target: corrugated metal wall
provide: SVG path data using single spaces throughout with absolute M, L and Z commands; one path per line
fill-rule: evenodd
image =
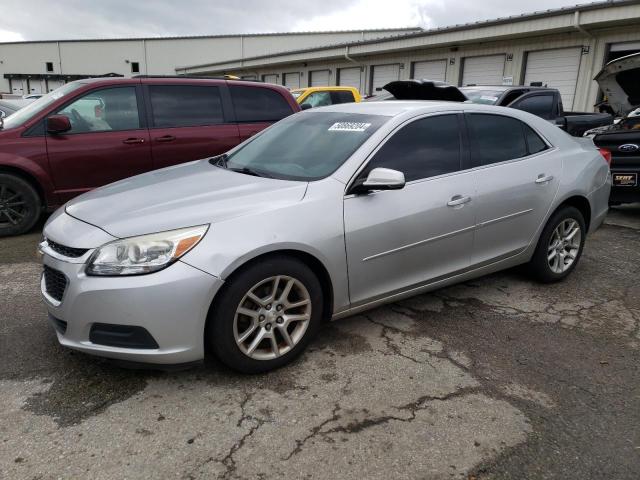
M 282 79 L 282 72 L 295 70 L 301 72 L 301 86 L 309 86 L 309 70 L 331 70 L 330 83 L 335 86 L 337 79 L 337 71 L 342 68 L 359 67 L 362 72 L 360 83 L 360 91 L 367 94 L 371 94 L 371 69 L 377 65 L 400 64 L 400 79 L 410 78 L 412 62 L 436 60 L 447 60 L 446 81 L 457 86 L 461 84 L 464 58 L 492 55 L 505 55 L 503 76 L 513 80 L 513 84 L 520 84 L 524 81 L 526 72 L 526 61 L 528 53 L 552 49 L 579 48 L 581 53 L 573 103 L 574 110 L 590 111 L 597 100 L 598 90 L 597 84 L 591 80 L 603 66 L 610 44 L 628 41 L 640 41 L 640 29 L 633 27 L 593 30 L 590 37 L 578 31 L 547 36 L 485 43 L 481 45 L 466 45 L 458 47 L 413 50 L 400 53 L 392 53 L 355 57 L 355 62 L 343 58 L 334 58 L 319 62 L 295 62 L 270 68 L 246 69 L 241 72 L 251 71 L 259 75 L 273 73 L 278 73 Z M 240 73 L 231 71 L 227 73 Z

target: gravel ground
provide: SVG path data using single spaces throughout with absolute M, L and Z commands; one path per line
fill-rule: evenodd
M 105 361 L 59 348 L 38 295 L 39 266 L 34 252 L 39 233 L 0 241 L 0 479 L 89 478 L 231 478 L 250 479 L 288 478 L 447 479 L 451 478 L 566 479 L 639 479 L 640 467 L 640 205 L 612 210 L 605 226 L 589 238 L 580 264 L 569 280 L 557 285 L 536 284 L 515 269 L 410 299 L 327 325 L 307 353 L 291 366 L 264 376 L 240 376 L 209 359 L 202 367 L 172 373 L 122 369 Z

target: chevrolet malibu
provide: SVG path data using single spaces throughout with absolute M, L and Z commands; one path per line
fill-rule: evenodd
M 61 345 L 92 354 L 129 361 L 162 364 L 184 364 L 202 360 L 209 351 L 230 367 L 243 372 L 262 372 L 287 364 L 304 350 L 324 319 L 337 319 L 389 302 L 521 264 L 543 283 L 562 280 L 577 267 L 587 234 L 600 226 L 607 212 L 611 178 L 605 157 L 589 139 L 573 138 L 542 119 L 514 109 L 459 103 L 402 101 L 339 105 L 307 111 L 287 118 L 221 156 L 159 170 L 114 183 L 78 197 L 52 215 L 44 228 L 42 294 Z

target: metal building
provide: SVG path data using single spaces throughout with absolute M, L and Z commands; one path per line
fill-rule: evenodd
M 226 61 L 247 57 L 266 56 L 294 48 L 310 48 L 322 45 L 359 41 L 367 41 L 377 38 L 393 37 L 421 30 L 417 28 L 359 30 L 332 32 L 314 32 L 153 38 L 94 40 L 41 41 L 0 43 L 0 93 L 10 93 L 19 95 L 48 92 L 69 81 L 90 76 L 117 75 L 129 76 L 139 74 L 174 75 L 178 65 Z
M 560 90 L 566 110 L 591 110 L 598 99 L 599 89 L 592 79 L 605 63 L 620 56 L 640 51 L 640 2 L 636 0 L 613 0 L 418 32 L 410 32 L 394 38 L 352 41 L 326 46 L 319 46 L 200 64 L 184 63 L 176 69 L 176 73 L 213 75 L 227 73 L 293 87 L 317 85 L 321 82 L 333 85 L 357 86 L 364 94 L 375 95 L 383 84 L 395 79 L 420 78 L 443 80 L 455 85 L 506 84 L 546 85 Z

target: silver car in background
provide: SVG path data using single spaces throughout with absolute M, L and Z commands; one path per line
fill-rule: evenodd
M 160 364 L 199 362 L 209 350 L 230 367 L 243 372 L 262 372 L 284 365 L 300 354 L 325 319 L 337 319 L 389 302 L 524 263 L 534 276 L 545 283 L 563 279 L 577 266 L 587 234 L 600 226 L 606 214 L 611 181 L 608 163 L 588 139 L 574 138 L 540 118 L 518 110 L 462 103 L 397 101 L 338 105 L 299 113 L 279 122 L 223 156 L 163 169 L 114 183 L 76 198 L 52 215 L 44 228 L 42 293 L 61 344 L 84 352 L 122 360 Z

